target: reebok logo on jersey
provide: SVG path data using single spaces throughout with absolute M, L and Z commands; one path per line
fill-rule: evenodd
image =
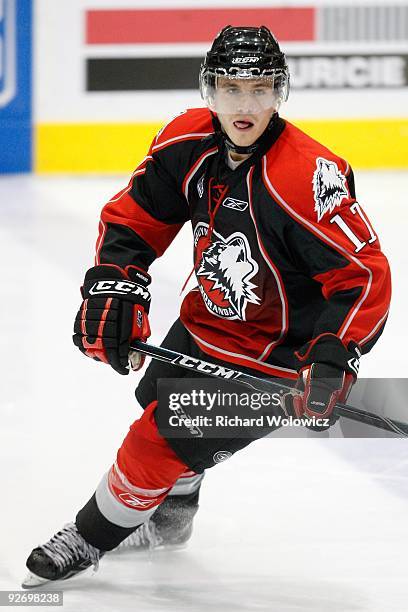
M 242 201 L 229 197 L 224 200 L 222 206 L 225 206 L 224 207 L 240 211 L 245 211 L 248 206 L 248 202 Z
M 335 208 L 340 205 L 343 199 L 348 197 L 348 193 L 346 185 L 346 177 L 340 172 L 336 163 L 319 157 L 316 161 L 317 167 L 313 176 L 313 186 L 315 205 L 314 209 L 317 213 L 317 219 L 319 223 L 322 218 L 328 211 L 329 215 Z
M 212 235 L 212 243 L 208 245 L 206 239 L 209 226 L 205 223 L 200 223 L 195 227 L 194 240 L 198 267 L 196 271 L 196 275 L 202 297 L 207 308 L 210 312 L 222 318 L 246 320 L 246 309 L 248 304 L 260 305 L 260 298 L 252 291 L 258 287 L 250 281 L 258 273 L 258 265 L 251 255 L 250 247 L 246 236 L 240 232 L 236 232 L 225 238 L 218 233 L 214 231 Z
M 130 281 L 104 280 L 95 282 L 89 291 L 89 295 L 104 295 L 108 294 L 127 295 L 139 295 L 149 302 L 151 298 L 149 291 L 140 285 Z

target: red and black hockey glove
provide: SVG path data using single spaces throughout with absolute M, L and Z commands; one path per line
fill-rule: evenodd
M 93 267 L 86 273 L 83 286 L 81 290 L 83 301 L 75 320 L 73 342 L 86 355 L 92 358 L 110 364 L 119 374 L 129 374 L 128 363 L 129 345 L 133 339 L 146 340 L 150 334 L 148 315 L 150 303 L 150 294 L 147 287 L 150 283 L 150 276 L 146 273 L 133 267 L 129 267 L 125 270 L 115 265 L 106 264 Z M 139 369 L 143 364 L 144 360 L 141 355 L 138 365 L 133 364 L 133 369 Z
M 345 402 L 356 379 L 358 369 L 360 352 L 358 346 L 352 342 L 346 349 L 338 337 L 333 334 L 324 334 L 317 339 L 312 341 L 296 354 L 302 364 L 299 370 L 299 378 L 293 392 L 286 394 L 283 398 L 282 405 L 286 413 L 297 418 L 306 417 L 314 417 L 318 419 L 328 419 L 328 426 L 310 425 L 311 429 L 322 431 L 334 424 L 338 420 L 333 413 L 334 406 L 339 402 Z
M 284 396 L 284 409 L 287 414 L 296 418 L 311 417 L 318 419 L 329 419 L 328 425 L 312 425 L 310 428 L 322 431 L 335 423 L 337 419 L 332 412 L 337 402 L 345 402 L 355 380 L 354 376 L 338 368 L 322 363 L 314 363 L 301 370 L 294 394 L 288 394 Z

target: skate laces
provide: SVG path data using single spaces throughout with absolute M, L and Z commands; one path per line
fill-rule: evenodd
M 123 541 L 121 543 L 118 548 L 121 549 L 133 547 L 147 547 L 151 550 L 161 545 L 163 540 L 159 534 L 154 521 L 148 520 L 139 527 Z
M 85 541 L 78 531 L 75 523 L 68 523 L 44 545 L 39 546 L 56 565 L 59 569 L 63 569 L 70 563 L 75 560 L 90 560 L 94 567 L 94 571 L 97 571 L 101 554 L 100 550 Z

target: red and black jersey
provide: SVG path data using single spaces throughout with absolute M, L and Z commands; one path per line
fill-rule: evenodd
M 96 263 L 113 263 L 122 267 L 135 265 L 147 270 L 156 257 L 161 257 L 186 220 L 192 223 L 194 250 L 194 267 L 198 286 L 187 294 L 181 306 L 181 320 L 203 351 L 217 358 L 275 375 L 296 377 L 298 370 L 311 354 L 316 362 L 340 346 L 345 364 L 352 355 L 348 347 L 357 345 L 366 353 L 380 336 L 387 317 L 391 291 L 389 266 L 368 218 L 356 200 L 353 173 L 348 163 L 277 115 L 263 136 L 258 150 L 234 170 L 227 166 L 225 144 L 208 109 L 191 109 L 180 115 L 161 130 L 154 140 L 146 157 L 134 172 L 128 186 L 105 205 L 101 217 Z

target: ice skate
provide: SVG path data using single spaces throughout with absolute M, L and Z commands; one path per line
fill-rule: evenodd
M 192 534 L 193 528 L 193 520 L 195 515 L 198 510 L 198 493 L 187 501 L 181 496 L 169 496 L 165 500 L 159 507 L 151 518 L 137 529 L 120 544 L 113 552 L 128 550 L 136 551 L 157 550 L 180 549 L 185 548 Z
M 70 578 L 87 569 L 93 565 L 96 572 L 99 560 L 105 553 L 87 543 L 78 532 L 75 523 L 68 523 L 46 543 L 34 549 L 29 556 L 26 563 L 29 572 L 22 584 L 22 588 L 31 588 L 39 586 L 51 581 L 64 580 Z

